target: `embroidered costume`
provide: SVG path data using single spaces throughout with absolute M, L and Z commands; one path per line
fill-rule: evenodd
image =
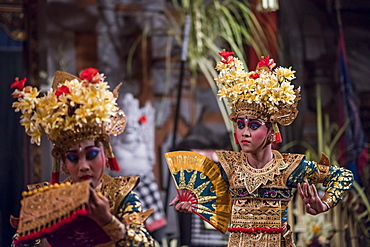
M 102 195 L 108 198 L 110 206 L 110 210 L 113 216 L 111 222 L 103 228 L 112 240 L 110 243 L 99 245 L 99 247 L 122 246 L 154 246 L 153 240 L 145 227 L 145 220 L 149 217 L 152 212 L 149 211 L 142 214 L 142 208 L 141 203 L 135 192 L 132 191 L 139 182 L 139 177 L 119 177 L 113 178 L 105 174 L 103 176 L 101 185 L 96 188 L 97 191 L 102 193 Z M 126 234 L 122 234 L 121 228 L 125 229 Z
M 313 161 L 306 160 L 303 155 L 293 154 L 282 154 L 277 151 L 273 151 L 274 159 L 261 169 L 255 169 L 248 164 L 245 154 L 241 152 L 221 151 L 216 151 L 223 169 L 226 174 L 229 185 L 230 196 L 232 200 L 232 214 L 229 230 L 231 233 L 229 239 L 229 246 L 294 246 L 287 221 L 288 210 L 287 205 L 293 196 L 292 192 L 292 188 L 296 188 L 297 184 L 306 181 L 312 184 L 317 183 L 322 183 L 326 188 L 326 192 L 322 201 L 332 208 L 343 198 L 345 191 L 349 189 L 351 185 L 353 177 L 351 172 L 346 169 L 328 164 L 325 158 L 318 163 Z M 325 166 L 325 172 L 322 171 Z
M 110 211 L 113 214 L 111 222 L 104 226 L 102 228 L 112 241 L 97 245 L 98 247 L 129 246 L 153 246 L 154 244 L 152 239 L 145 227 L 144 223 L 151 212 L 142 213 L 141 203 L 135 192 L 132 191 L 139 181 L 139 177 L 121 177 L 113 178 L 108 175 L 104 174 L 102 178 L 102 183 L 95 189 L 109 199 Z M 74 246 L 73 242 L 76 241 L 76 235 L 62 236 L 47 235 L 47 238 L 52 239 L 49 241 L 56 241 L 61 240 L 63 244 L 70 246 Z M 37 239 L 32 242 L 26 244 L 22 244 L 16 246 L 33 247 L 38 247 L 42 245 L 40 239 Z M 36 185 L 29 186 L 30 189 L 44 188 L 50 184 L 44 183 L 42 186 Z M 13 240 L 12 247 L 15 246 L 14 242 L 18 243 L 19 234 L 16 234 Z M 85 241 L 85 246 L 91 246 L 89 239 L 82 239 L 79 241 Z M 68 178 L 63 182 L 70 183 L 72 179 Z M 59 198 L 64 194 L 70 195 L 66 193 L 60 193 Z M 68 213 L 68 209 L 65 209 L 65 213 L 62 214 Z M 39 203 L 45 204 L 44 201 Z M 43 224 L 39 223 L 38 227 Z M 62 201 L 65 199 L 58 199 Z
M 40 144 L 42 133 L 46 134 L 53 145 L 52 155 L 54 159 L 51 183 L 45 183 L 29 186 L 29 192 L 24 192 L 19 222 L 13 219 L 14 225 L 18 230 L 12 245 L 29 247 L 42 245 L 37 238 L 45 237 L 52 246 L 97 246 L 102 247 L 125 246 L 154 246 L 154 241 L 144 226 L 145 221 L 153 211 L 142 212 L 141 203 L 136 194 L 132 191 L 139 182 L 139 177 L 121 177 L 113 178 L 103 173 L 100 182 L 95 189 L 97 196 L 105 196 L 109 202 L 109 210 L 112 215 L 111 222 L 101 227 L 93 220 L 88 217 L 91 185 L 89 180 L 74 183 L 70 177 L 59 185 L 60 161 L 71 147 L 85 141 L 93 141 L 97 147 L 102 142 L 106 156 L 106 163 L 98 163 L 108 167 L 112 170 L 120 170 L 110 144 L 110 135 L 120 135 L 125 128 L 126 120 L 124 112 L 117 106 L 118 88 L 110 92 L 108 83 L 104 81 L 104 75 L 99 73 L 96 69 L 90 68 L 81 72 L 79 78 L 61 71 L 55 74 L 52 90 L 43 95 L 35 88 L 28 86 L 24 86 L 26 80 L 17 81 L 11 86 L 17 88 L 12 96 L 19 100 L 13 103 L 14 110 L 22 112 L 21 123 L 25 128 L 26 132 L 31 138 L 32 143 Z M 56 234 L 59 232 L 68 232 L 69 234 Z
M 333 207 L 343 198 L 344 194 L 352 185 L 353 175 L 349 170 L 331 165 L 328 159 L 324 154 L 319 162 L 305 160 L 304 155 L 294 154 L 283 154 L 271 149 L 271 143 L 278 143 L 282 141 L 278 125 L 290 125 L 295 119 L 298 113 L 297 106 L 300 96 L 300 88 L 295 89 L 291 82 L 295 77 L 293 69 L 280 67 L 275 68 L 276 64 L 269 56 L 259 62 L 255 71 L 245 71 L 242 62 L 237 58 L 233 57 L 233 52 L 224 51 L 219 54 L 224 58 L 215 66 L 219 73 L 217 80 L 219 88 L 218 96 L 228 100 L 233 111 L 230 115 L 231 121 L 236 122 L 239 116 L 252 116 L 260 121 L 258 127 L 253 130 L 253 125 L 244 128 L 248 128 L 248 136 L 254 130 L 265 124 L 272 125 L 267 128 L 263 145 L 258 149 L 248 144 L 244 145 L 255 153 L 264 150 L 268 150 L 267 154 L 272 156 L 272 160 L 259 169 L 252 167 L 247 161 L 247 152 L 217 151 L 217 156 L 220 163 L 218 169 L 207 158 L 195 153 L 183 151 L 172 152 L 164 154 L 177 189 L 187 191 L 179 195 L 179 200 L 183 202 L 191 202 L 192 210 L 223 233 L 229 222 L 228 230 L 230 234 L 228 246 L 233 247 L 293 247 L 292 233 L 287 223 L 287 204 L 293 198 L 292 190 L 299 184 L 306 181 L 311 184 L 322 183 L 326 187 L 325 194 L 321 200 L 329 209 Z M 226 215 L 231 215 L 230 220 L 225 222 Z M 271 136 L 269 131 L 271 126 L 273 131 Z M 246 143 L 250 143 L 252 139 L 246 139 Z M 225 196 L 231 199 L 230 206 L 228 201 Z M 245 124 L 245 119 L 241 120 Z

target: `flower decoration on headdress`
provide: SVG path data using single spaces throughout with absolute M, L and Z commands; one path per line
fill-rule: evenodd
M 37 88 L 29 87 L 20 88 L 16 82 L 12 84 L 12 87 L 17 87 L 16 92 L 18 96 L 18 101 L 13 103 L 16 112 L 20 111 L 22 113 L 21 118 L 21 125 L 25 127 L 26 132 L 31 138 L 31 142 L 40 145 L 41 136 L 44 132 L 51 140 L 55 140 L 60 136 L 62 131 L 73 130 L 77 127 L 81 127 L 86 124 L 95 125 L 111 121 L 111 117 L 117 110 L 116 99 L 111 91 L 108 90 L 109 86 L 104 80 L 104 76 L 96 71 L 95 75 L 89 77 L 85 70 L 80 75 L 84 75 L 83 79 L 66 80 L 57 85 L 55 92 L 51 90 L 41 97 L 38 97 L 40 93 Z M 99 82 L 95 81 L 99 73 Z
M 223 55 L 225 51 L 219 54 L 225 58 L 222 61 L 218 62 L 216 68 L 219 73 L 218 78 L 215 79 L 219 87 L 218 95 L 222 98 L 227 98 L 234 104 L 241 101 L 245 101 L 251 103 L 255 102 L 262 106 L 267 108 L 267 111 L 270 115 L 279 110 L 279 105 L 284 104 L 293 104 L 296 97 L 294 89 L 294 85 L 291 85 L 291 81 L 296 78 L 294 75 L 295 71 L 290 68 L 279 67 L 274 69 L 276 65 L 273 60 L 268 56 L 259 62 L 256 70 L 248 72 L 244 70 L 244 66 L 243 62 L 229 54 L 227 60 Z M 225 60 L 230 61 L 229 63 L 225 63 Z
M 272 123 L 279 123 L 284 125 L 288 125 L 293 122 L 298 112 L 296 108 L 297 103 L 300 98 L 299 92 L 301 88 L 295 89 L 291 82 L 295 77 L 295 71 L 290 68 L 279 67 L 275 68 L 277 64 L 269 56 L 265 57 L 258 63 L 255 71 L 245 71 L 243 62 L 237 58 L 233 56 L 233 52 L 228 52 L 224 50 L 218 54 L 224 58 L 216 64 L 216 69 L 219 73 L 215 80 L 219 86 L 218 97 L 227 99 L 234 111 L 230 117 L 234 122 L 238 114 L 250 114 Z M 278 131 L 277 125 L 273 128 Z
M 104 81 L 104 75 L 94 68 L 89 68 L 81 72 L 79 78 L 64 72 L 57 71 L 55 74 L 52 89 L 46 93 L 41 95 L 37 88 L 29 86 L 24 87 L 26 79 L 20 80 L 17 78 L 11 87 L 16 87 L 13 96 L 19 100 L 13 103 L 16 112 L 21 112 L 20 122 L 25 128 L 26 133 L 31 137 L 31 142 L 40 145 L 42 133 L 45 133 L 53 144 L 52 154 L 56 161 L 53 168 L 52 183 L 59 181 L 60 159 L 67 149 L 73 145 L 85 140 L 90 140 L 101 142 L 104 146 L 108 159 L 108 164 L 111 170 L 119 170 L 118 164 L 114 156 L 110 143 L 110 139 L 109 135 L 118 135 L 122 133 L 126 125 L 126 118 L 124 112 L 120 110 L 116 102 L 118 95 L 118 89 L 121 84 L 111 92 L 108 83 Z

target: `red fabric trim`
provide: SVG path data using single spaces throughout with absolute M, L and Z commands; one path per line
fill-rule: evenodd
M 167 223 L 167 222 L 166 218 L 162 218 L 160 219 L 155 221 L 150 224 L 146 224 L 146 227 L 148 231 L 152 232 L 166 225 Z
M 51 184 L 59 183 L 60 181 L 60 173 L 58 172 L 52 172 Z
M 18 239 L 14 240 L 14 244 L 17 245 L 23 242 L 32 240 L 40 238 L 58 229 L 59 227 L 72 221 L 78 217 L 87 215 L 88 213 L 87 209 L 77 209 L 77 211 L 67 218 L 63 219 L 55 224 L 51 226 L 46 228 L 40 229 L 40 231 L 30 233 L 30 234 L 23 236 L 19 236 Z
M 228 231 L 231 232 L 237 232 L 254 233 L 281 233 L 283 230 L 283 228 L 271 228 L 258 227 L 254 228 L 228 228 Z

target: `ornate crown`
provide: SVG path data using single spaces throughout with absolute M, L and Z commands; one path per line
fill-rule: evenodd
M 58 164 L 53 170 L 58 173 L 60 169 L 59 160 L 62 156 L 71 146 L 84 140 L 102 141 L 107 153 L 109 163 L 111 170 L 117 170 L 119 167 L 115 160 L 109 141 L 109 135 L 117 135 L 123 132 L 126 124 L 126 118 L 124 112 L 118 108 L 116 101 L 118 94 L 119 85 L 113 92 L 109 91 L 109 87 L 108 83 L 104 81 L 104 75 L 99 73 L 97 69 L 90 68 L 82 71 L 79 78 L 65 72 L 57 71 L 54 77 L 53 85 L 51 90 L 41 96 L 37 88 L 29 86 L 24 86 L 26 79 L 20 80 L 17 79 L 11 86 L 16 88 L 12 95 L 19 100 L 13 103 L 16 112 L 21 111 L 20 124 L 25 127 L 26 132 L 31 138 L 31 142 L 40 145 L 41 136 L 44 132 L 48 137 L 54 146 L 52 153 L 53 157 L 57 160 Z
M 230 115 L 230 119 L 235 122 L 239 114 L 252 115 L 265 121 L 273 123 L 274 129 L 277 134 L 278 130 L 276 123 L 284 125 L 288 125 L 292 123 L 298 114 L 297 105 L 300 98 L 300 88 L 294 89 L 294 85 L 291 85 L 291 81 L 295 78 L 295 71 L 290 68 L 279 67 L 275 68 L 274 60 L 268 56 L 259 62 L 255 71 L 245 72 L 243 62 L 233 56 L 234 52 L 228 52 L 224 50 L 219 54 L 224 58 L 217 63 L 216 69 L 219 73 L 218 78 L 215 79 L 219 87 L 218 95 L 222 98 L 227 98 L 234 112 Z

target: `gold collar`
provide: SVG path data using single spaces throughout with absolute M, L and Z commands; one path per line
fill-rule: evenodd
M 253 192 L 262 185 L 266 185 L 269 181 L 273 181 L 274 177 L 280 174 L 280 171 L 288 167 L 288 164 L 284 160 L 282 154 L 277 151 L 273 150 L 273 159 L 264 166 L 263 168 L 259 169 L 253 168 L 248 162 L 246 155 L 241 151 L 239 164 L 242 169 L 238 171 L 242 172 L 243 182 L 245 187 L 249 193 Z

